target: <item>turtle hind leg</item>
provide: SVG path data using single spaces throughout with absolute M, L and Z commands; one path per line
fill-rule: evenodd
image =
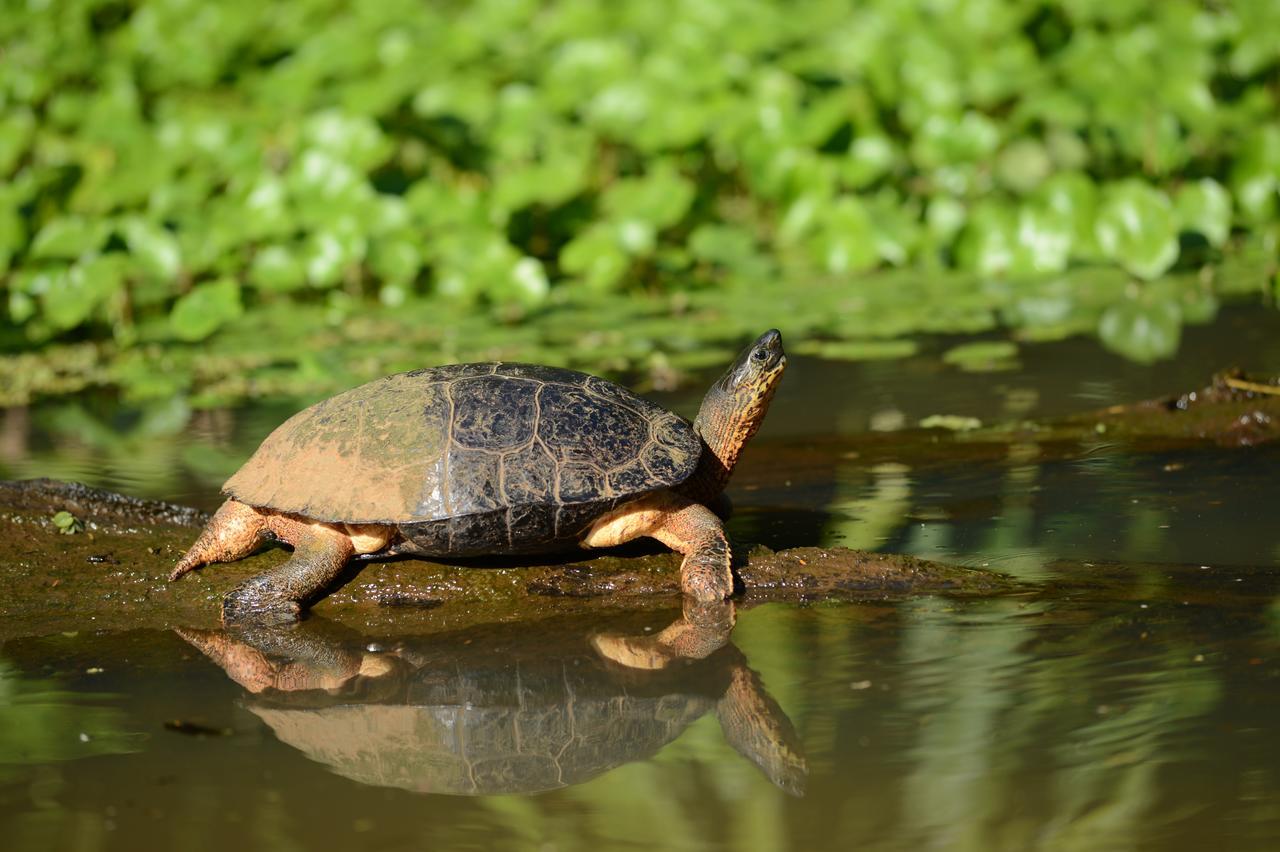
M 288 562 L 246 581 L 223 597 L 222 618 L 224 623 L 242 622 L 275 623 L 293 622 L 299 619 L 304 605 L 315 598 L 339 576 L 356 549 L 349 535 L 326 525 L 313 523 L 302 527 L 295 538 L 293 555 Z
M 265 519 L 257 509 L 233 499 L 228 499 L 218 510 L 197 539 L 171 572 L 168 579 L 174 581 L 193 570 L 210 563 L 235 561 L 253 553 L 262 542 L 267 530 Z

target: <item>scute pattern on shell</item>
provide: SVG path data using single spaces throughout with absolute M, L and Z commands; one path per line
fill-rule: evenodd
M 342 775 L 365 784 L 452 795 L 483 795 L 542 792 L 584 782 L 625 762 L 647 758 L 678 737 L 688 725 L 716 706 L 716 696 L 692 690 L 673 693 L 624 687 L 613 682 L 598 660 L 589 657 L 553 658 L 544 663 L 526 659 L 495 669 L 446 669 L 423 672 L 407 688 L 403 704 L 354 704 L 308 708 L 275 707 L 261 702 L 250 707 L 283 741 Z M 714 677 L 706 690 L 723 685 Z
M 703 445 L 688 422 L 612 383 L 574 371 L 523 364 L 490 363 L 454 365 L 389 376 L 332 397 L 294 415 L 267 437 L 251 458 L 224 486 L 224 493 L 242 502 L 332 523 L 415 523 L 536 506 L 616 505 L 621 499 L 681 483 L 695 471 Z

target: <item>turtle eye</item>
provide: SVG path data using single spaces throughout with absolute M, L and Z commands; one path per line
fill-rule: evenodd
M 764 348 L 759 348 L 753 351 L 752 358 L 758 362 L 763 362 L 767 360 L 769 356 L 769 352 Z

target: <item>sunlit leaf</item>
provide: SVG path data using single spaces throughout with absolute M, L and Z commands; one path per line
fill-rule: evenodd
M 104 244 L 111 232 L 111 223 L 103 220 L 89 220 L 81 217 L 69 216 L 50 220 L 35 235 L 31 250 L 33 256 L 39 258 L 75 259 L 99 249 Z
M 1230 234 L 1232 211 L 1230 194 L 1218 183 L 1208 177 L 1195 182 L 1186 184 L 1178 192 L 1175 201 L 1180 227 L 1184 230 L 1200 233 L 1214 246 L 1222 246 Z
M 581 277 L 590 288 L 598 290 L 608 290 L 620 284 L 630 265 L 630 259 L 618 241 L 614 229 L 604 226 L 597 226 L 589 229 L 566 245 L 561 254 L 561 265 L 566 272 Z
M 130 252 L 148 274 L 163 280 L 171 280 L 178 274 L 181 264 L 181 256 L 178 242 L 169 231 L 151 222 L 136 217 L 128 220 L 122 225 L 122 231 Z
M 694 186 L 673 169 L 664 165 L 642 178 L 620 180 L 608 188 L 603 195 L 602 204 L 607 214 L 619 221 L 634 219 L 657 229 L 665 228 L 675 224 L 685 215 L 694 197 Z
M 89 318 L 101 304 L 118 291 L 122 285 L 124 272 L 121 255 L 111 254 L 86 259 L 51 273 L 41 294 L 43 316 L 57 329 L 73 329 Z
M 264 246 L 257 252 L 250 267 L 248 280 L 258 289 L 283 292 L 300 289 L 306 285 L 307 273 L 304 263 L 296 249 L 280 245 Z
M 943 362 L 954 365 L 971 372 L 985 372 L 1009 369 L 1017 366 L 1018 346 L 1010 341 L 981 341 L 953 347 L 943 354 Z
M 170 325 L 176 337 L 187 341 L 197 341 L 206 338 L 222 326 L 239 318 L 243 312 L 238 283 L 230 278 L 196 285 L 191 291 L 177 300 L 170 317 Z
M 1147 279 L 1154 279 L 1170 268 L 1178 257 L 1177 224 L 1173 206 L 1165 194 L 1145 183 L 1130 180 L 1108 187 L 1104 193 L 1095 228 L 1098 242 L 1103 252 L 1137 276 Z

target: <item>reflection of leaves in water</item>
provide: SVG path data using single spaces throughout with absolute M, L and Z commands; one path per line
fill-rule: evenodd
M 52 680 L 35 680 L 22 677 L 12 667 L 0 661 L 0 775 L 16 766 L 29 766 L 99 755 L 127 753 L 138 750 L 138 736 L 126 732 L 124 712 L 106 703 L 112 698 L 107 694 L 63 691 Z
M 872 492 L 868 495 L 862 487 L 850 487 L 848 472 L 839 478 L 841 485 L 840 492 L 828 507 L 831 518 L 824 530 L 823 540 L 851 548 L 873 550 L 881 546 L 904 521 L 911 504 L 911 482 L 908 476 L 909 468 L 901 464 L 885 463 L 873 467 L 871 472 L 875 478 Z
M 1157 785 L 1160 765 L 1199 760 L 1199 741 L 1189 730 L 1213 710 L 1221 698 L 1220 676 L 1211 667 L 1193 664 L 1191 644 L 1173 641 L 1150 649 L 1142 666 L 1099 677 L 1099 669 L 1117 649 L 1119 620 L 1105 619 L 1088 629 L 1061 636 L 1048 647 L 1038 626 L 1051 611 L 1048 605 L 1009 600 L 978 602 L 957 607 L 937 598 L 902 606 L 910 621 L 903 647 L 903 666 L 911 673 L 905 703 L 922 721 L 911 756 L 914 765 L 903 793 L 912 831 L 922 833 L 921 845 L 977 850 L 990 848 L 998 831 L 1012 849 L 1043 842 L 1053 849 L 1131 848 L 1187 814 L 1161 807 L 1166 791 Z M 1047 796 L 1048 836 L 1021 835 L 1033 827 L 1005 823 L 1009 801 L 1037 802 Z
M 1220 699 L 1221 687 L 1217 677 L 1209 667 L 1189 665 L 1190 648 L 1176 648 L 1165 653 L 1159 667 L 1133 675 L 1122 707 L 1099 706 L 1099 720 L 1076 730 L 1070 739 L 1055 746 L 1057 760 L 1064 765 L 1057 776 L 1053 836 L 1063 848 L 1095 849 L 1101 841 L 1123 848 L 1134 848 L 1160 820 L 1157 770 L 1163 764 L 1196 757 L 1182 752 L 1186 749 L 1185 729 L 1193 722 L 1208 713 Z

